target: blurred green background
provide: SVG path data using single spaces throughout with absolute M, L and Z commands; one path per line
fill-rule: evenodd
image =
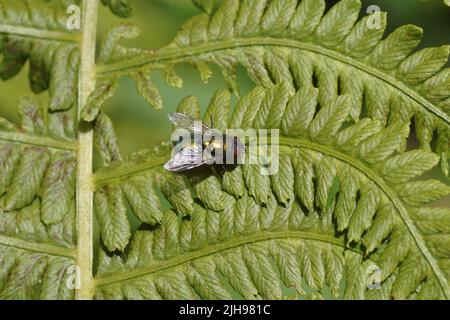
M 164 99 L 165 109 L 161 112 L 156 111 L 149 107 L 137 93 L 133 82 L 126 78 L 121 80 L 120 86 L 114 98 L 107 102 L 104 109 L 114 122 L 123 154 L 126 155 L 133 151 L 151 147 L 163 140 L 167 140 L 170 134 L 171 127 L 166 118 L 166 113 L 174 110 L 181 99 L 189 94 L 198 97 L 203 108 L 205 108 L 214 91 L 225 86 L 221 73 L 217 68 L 213 68 L 214 75 L 206 85 L 202 82 L 198 73 L 191 65 L 180 65 L 175 68 L 184 80 L 184 86 L 181 90 L 168 87 L 162 79 L 158 71 L 153 74 L 153 78 L 160 89 Z M 172 39 L 181 23 L 200 11 L 188 0 L 130 0 L 134 10 L 133 16 L 127 20 L 134 22 L 143 30 L 138 38 L 126 41 L 124 45 L 149 49 L 162 47 Z M 450 43 L 450 8 L 445 6 L 441 0 L 363 0 L 363 7 L 362 14 L 366 12 L 369 5 L 377 5 L 384 11 L 388 12 L 388 33 L 400 25 L 411 23 L 424 28 L 424 39 L 421 46 L 436 46 Z M 0 116 L 16 122 L 16 105 L 18 98 L 23 94 L 29 92 L 27 76 L 27 67 L 15 78 L 7 82 L 0 82 Z M 122 20 L 112 15 L 107 8 L 102 6 L 100 10 L 99 27 L 99 40 L 110 27 Z M 247 92 L 252 86 L 244 71 L 240 69 L 239 78 L 241 85 L 241 93 Z M 46 92 L 40 96 L 44 103 L 46 97 Z M 328 1 L 330 6 L 337 1 Z

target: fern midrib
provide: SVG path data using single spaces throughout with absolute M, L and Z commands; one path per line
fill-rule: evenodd
M 64 141 L 42 136 L 29 134 L 25 133 L 13 132 L 0 131 L 0 141 L 5 141 L 9 143 L 15 143 L 22 144 L 39 147 L 63 150 L 70 151 L 77 151 L 77 144 L 75 140 L 70 140 Z
M 78 42 L 80 38 L 79 33 L 65 33 L 67 32 L 48 30 L 30 27 L 25 27 L 8 24 L 0 24 L 0 33 L 5 33 L 11 35 L 21 36 L 26 37 L 35 38 L 43 40 L 50 40 L 66 42 Z
M 0 235 L 0 245 L 11 247 L 28 251 L 50 255 L 57 256 L 67 257 L 71 258 L 75 258 L 76 254 L 76 250 L 69 248 L 61 247 L 54 245 L 42 243 L 33 242 L 13 237 L 10 236 Z
M 103 171 L 97 172 L 94 176 L 94 182 L 96 189 L 99 187 L 112 182 L 115 180 L 119 180 L 123 178 L 143 172 L 147 171 L 162 165 L 168 160 L 169 160 L 170 156 L 160 157 L 131 166 L 127 167 L 126 166 L 122 167 L 107 169 Z
M 235 49 L 242 47 L 260 46 L 267 47 L 275 46 L 292 48 L 304 50 L 328 57 L 337 61 L 358 69 L 385 82 L 398 90 L 422 106 L 429 112 L 443 121 L 450 126 L 450 116 L 448 115 L 398 79 L 362 62 L 333 50 L 325 48 L 316 44 L 303 42 L 291 39 L 263 38 L 237 38 L 220 42 L 206 43 L 184 48 L 165 48 L 148 55 L 149 56 L 125 60 L 115 63 L 97 66 L 97 72 L 100 76 L 105 77 L 117 73 L 128 73 L 133 70 L 149 64 L 158 64 L 162 62 L 168 62 L 175 63 L 183 61 L 188 57 L 193 56 L 220 51 Z
M 82 300 L 88 300 L 92 299 L 93 293 L 92 271 L 93 263 L 93 196 L 92 173 L 93 149 L 93 124 L 79 121 L 77 167 L 76 205 L 77 211 L 77 251 L 76 264 L 79 269 L 79 282 L 80 286 L 76 292 L 76 298 Z M 90 94 L 95 88 L 95 54 L 98 1 L 84 0 L 82 13 L 83 23 L 80 52 L 81 53 L 80 62 L 78 96 L 78 114 L 80 120 L 82 110 Z
M 355 248 L 348 248 L 345 244 L 345 240 L 336 238 L 319 233 L 304 231 L 284 231 L 272 232 L 269 231 L 265 232 L 260 232 L 238 238 L 234 238 L 220 243 L 208 246 L 196 251 L 173 257 L 163 261 L 157 262 L 149 266 L 121 273 L 112 274 L 104 277 L 99 277 L 94 280 L 96 287 L 106 286 L 114 283 L 121 282 L 156 273 L 169 269 L 174 268 L 182 264 L 198 259 L 215 254 L 238 247 L 254 243 L 280 239 L 295 239 L 312 240 L 324 242 L 350 250 L 362 254 L 361 251 Z

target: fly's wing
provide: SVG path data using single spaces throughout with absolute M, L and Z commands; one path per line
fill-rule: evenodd
M 203 150 L 201 144 L 195 144 L 184 148 L 175 154 L 164 166 L 166 170 L 174 172 L 180 172 L 192 169 L 200 166 L 204 164 L 208 163 L 208 159 L 203 158 Z
M 209 130 L 210 128 L 202 123 L 202 122 L 184 114 L 175 112 L 173 113 L 169 113 L 168 116 L 169 120 L 178 128 L 181 128 L 196 132 L 203 132 Z

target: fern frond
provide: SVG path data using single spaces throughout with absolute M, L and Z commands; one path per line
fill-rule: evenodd
M 50 1 L 40 0 L 33 1 L 25 0 L 19 0 L 15 1 L 9 0 L 2 0 L 0 3 L 0 14 L 1 18 L 0 29 L 0 33 L 32 38 L 39 38 L 51 40 L 68 41 L 76 41 L 74 35 L 77 31 L 70 32 L 67 27 L 67 9 L 72 5 L 80 6 L 80 0 L 74 0 Z
M 101 0 L 102 4 L 109 7 L 111 11 L 112 12 L 116 15 L 120 17 L 125 18 L 131 16 L 133 11 L 130 5 L 129 4 L 128 0 Z
M 133 164 L 128 159 L 96 173 L 97 186 L 122 191 L 122 199 L 132 185 L 135 194 L 131 202 L 149 202 L 161 220 L 161 226 L 154 229 L 138 231 L 131 239 L 130 248 L 118 255 L 104 255 L 97 277 L 97 298 L 229 298 L 234 291 L 246 298 L 280 298 L 280 285 L 299 286 L 301 278 L 311 287 L 321 291 L 327 284 L 337 296 L 342 278 L 348 278 L 345 298 L 361 298 L 373 296 L 366 287 L 369 265 L 380 267 L 383 292 L 386 298 L 406 299 L 412 295 L 445 298 L 448 294 L 448 270 L 446 245 L 448 229 L 445 223 L 430 224 L 416 215 L 434 211 L 423 205 L 450 193 L 450 187 L 434 180 L 418 182 L 413 180 L 438 164 L 439 157 L 428 151 L 408 151 L 403 146 L 409 134 L 409 122 L 383 126 L 379 120 L 366 118 L 354 124 L 343 126 L 351 109 L 349 96 L 340 96 L 320 106 L 317 90 L 310 86 L 303 87 L 293 94 L 287 81 L 266 89 L 258 87 L 240 100 L 235 109 L 224 117 L 223 110 L 232 110 L 224 92 L 218 91 L 205 114 L 209 117 L 221 112 L 219 118 L 226 119 L 225 128 L 281 128 L 279 172 L 273 176 L 261 176 L 258 165 L 245 164 L 218 176 L 208 170 L 202 174 L 180 176 L 165 172 L 161 165 L 170 155 L 168 146 L 159 147 L 153 158 L 144 153 L 133 158 L 139 160 Z M 129 238 L 128 231 L 104 224 L 103 242 L 109 250 L 123 249 L 125 243 L 114 239 Z M 180 105 L 179 110 L 191 110 L 192 114 L 199 114 L 198 103 L 188 97 Z M 162 213 L 155 196 L 161 193 L 173 209 Z M 297 124 L 299 115 L 311 114 L 301 128 Z M 112 201 L 124 208 L 123 200 Z M 440 217 L 445 218 L 444 209 L 439 209 Z M 154 217 L 150 224 L 158 223 Z M 119 197 L 114 191 L 110 196 Z
M 193 4 L 197 6 L 199 8 L 203 10 L 208 13 L 211 13 L 214 8 L 216 4 L 216 0 L 192 0 Z
M 241 63 L 255 83 L 267 86 L 287 80 L 293 89 L 311 85 L 319 88 L 319 101 L 322 105 L 328 100 L 342 94 L 350 95 L 351 103 L 348 118 L 357 121 L 366 115 L 381 122 L 385 126 L 397 121 L 414 123 L 416 136 L 423 150 L 432 150 L 431 142 L 435 133 L 441 142 L 432 149 L 441 159 L 441 170 L 448 175 L 448 134 L 450 123 L 448 104 L 450 95 L 448 69 L 442 70 L 448 60 L 449 46 L 423 49 L 414 53 L 422 38 L 422 29 L 412 25 L 402 26 L 382 40 L 386 24 L 386 13 L 375 13 L 357 21 L 361 6 L 360 0 L 343 0 L 325 13 L 325 0 L 278 0 L 274 1 L 226 0 L 217 10 L 208 15 L 203 14 L 191 19 L 183 25 L 173 42 L 165 48 L 129 60 L 111 61 L 99 68 L 99 73 L 109 77 L 113 75 L 119 76 L 142 70 L 146 72 L 163 67 L 173 69 L 174 64 L 187 61 L 195 66 L 204 74 L 207 63 L 216 63 L 223 71 L 224 77 L 231 89 L 236 91 L 236 66 Z M 380 25 L 375 24 L 378 18 Z
M 60 113 L 48 114 L 32 96 L 26 96 L 20 101 L 19 110 L 21 121 L 19 127 L 1 118 L 0 146 L 0 298 L 5 299 L 65 299 L 73 297 L 73 292 L 68 285 L 71 275 L 67 270 L 74 265 L 75 227 L 75 178 L 76 160 L 75 156 L 76 142 L 73 138 L 74 132 L 74 122 L 67 122 L 67 117 L 61 117 Z
M 31 1 L 21 0 L 17 1 L 4 0 L 0 1 L 0 53 L 2 57 L 0 63 L 0 79 L 5 80 L 15 77 L 29 60 L 29 80 L 33 92 L 38 93 L 49 89 L 50 101 L 48 107 L 50 111 L 64 111 L 76 106 L 77 90 L 77 79 L 80 56 L 78 47 L 76 43 L 78 30 L 70 31 L 67 27 L 67 8 L 71 5 L 81 5 L 78 0 L 55 1 L 50 3 L 46 1 Z

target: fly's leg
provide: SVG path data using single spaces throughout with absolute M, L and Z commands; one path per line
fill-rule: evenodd
M 221 175 L 218 173 L 217 168 L 213 165 L 212 164 L 211 169 L 213 173 L 216 177 L 220 178 Z
M 225 164 L 223 164 L 219 166 L 212 165 L 211 168 L 211 169 L 213 173 L 217 178 L 221 179 L 225 173 L 227 168 Z

